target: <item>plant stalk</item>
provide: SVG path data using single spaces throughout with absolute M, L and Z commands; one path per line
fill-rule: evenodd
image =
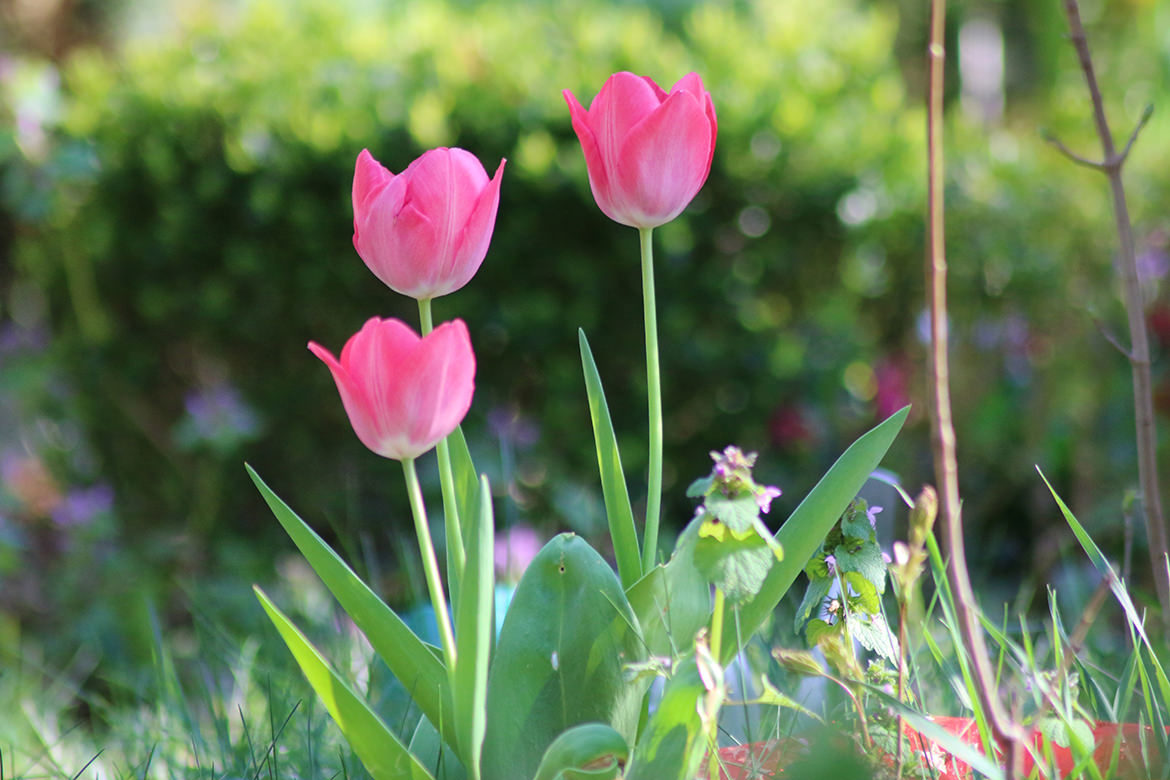
M 947 574 L 955 599 L 960 632 L 971 660 L 980 705 L 989 720 L 995 739 L 1008 748 L 1007 780 L 1015 780 L 1022 775 L 1023 746 L 1022 733 L 1005 712 L 999 700 L 966 564 L 962 531 L 961 508 L 949 385 L 947 302 L 947 274 L 944 227 L 943 126 L 943 103 L 946 0 L 931 0 L 930 42 L 928 48 L 928 196 L 926 276 L 931 316 L 931 346 L 929 356 L 932 443 L 936 481 L 940 488 L 940 507 L 950 561 Z
M 657 554 L 662 485 L 663 455 L 663 428 L 658 339 L 657 335 L 655 289 L 653 267 L 652 228 L 639 228 L 643 287 L 649 420 L 648 490 L 643 549 L 643 571 L 648 573 L 654 565 Z
M 437 443 L 436 448 L 444 513 L 446 542 L 448 551 L 448 578 L 455 583 L 461 583 L 466 560 L 461 527 L 455 493 L 454 481 L 448 439 L 444 438 Z M 421 335 L 425 337 L 433 330 L 433 324 L 430 299 L 420 299 L 418 303 L 420 319 Z
M 448 673 L 453 676 L 456 663 L 456 650 L 446 597 L 441 580 L 422 495 L 413 458 L 402 459 L 403 469 L 427 585 L 440 635 Z
M 1151 363 L 1145 317 L 1145 310 L 1137 268 L 1135 245 L 1122 177 L 1122 167 L 1137 132 L 1121 154 L 1117 152 L 1106 116 L 1102 97 L 1091 58 L 1077 0 L 1064 0 L 1064 9 L 1069 24 L 1070 36 L 1086 80 L 1091 99 L 1096 127 L 1105 156 L 1098 168 L 1108 176 L 1116 225 L 1121 251 L 1120 261 L 1131 345 L 1128 355 L 1132 370 L 1139 477 L 1152 571 L 1161 612 L 1163 632 L 1170 639 L 1170 577 L 1167 570 L 1168 543 L 1161 503 L 1156 453 L 1156 434 L 1152 395 Z

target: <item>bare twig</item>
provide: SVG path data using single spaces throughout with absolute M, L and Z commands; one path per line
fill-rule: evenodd
M 998 696 L 967 569 L 963 542 L 954 431 L 952 422 L 949 383 L 945 240 L 944 229 L 942 134 L 943 86 L 945 57 L 944 40 L 946 0 L 931 0 L 931 33 L 928 51 L 929 69 L 928 92 L 928 239 L 926 271 L 931 317 L 930 373 L 932 406 L 931 411 L 932 438 L 936 481 L 940 488 L 940 507 L 950 561 L 947 572 L 955 600 L 960 632 L 970 658 L 979 700 L 997 741 L 1008 749 L 1007 779 L 1014 780 L 1022 775 L 1023 743 L 1022 731 L 1004 710 Z
M 1163 634 L 1170 639 L 1170 578 L 1167 573 L 1167 534 L 1163 517 L 1157 470 L 1155 421 L 1153 408 L 1149 345 L 1132 228 L 1121 175 L 1121 168 L 1140 131 L 1149 119 L 1153 109 L 1148 107 L 1121 154 L 1116 152 L 1080 16 L 1077 0 L 1064 0 L 1064 10 L 1069 23 L 1070 35 L 1086 80 L 1092 103 L 1095 123 L 1103 148 L 1104 162 L 1100 167 L 1107 174 L 1110 183 L 1116 227 L 1121 247 L 1120 263 L 1131 342 L 1130 358 L 1134 391 L 1136 439 L 1142 506 L 1145 516 L 1152 573 L 1161 610 Z

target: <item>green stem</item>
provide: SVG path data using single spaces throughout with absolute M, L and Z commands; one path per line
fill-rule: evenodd
M 443 504 L 448 555 L 448 576 L 453 585 L 453 593 L 457 592 L 465 566 L 466 556 L 462 538 L 461 523 L 458 511 L 448 439 L 444 438 L 436 446 Z M 421 335 L 425 337 L 434 329 L 431 308 L 431 299 L 420 299 L 418 303 L 421 331 Z
M 422 493 L 413 458 L 402 459 L 403 468 L 427 584 L 440 634 L 447 668 L 449 675 L 453 675 L 456 661 L 456 651 L 451 623 L 425 510 Z
M 643 549 L 643 571 L 648 571 L 654 566 L 657 553 L 662 485 L 662 468 L 663 431 L 658 341 L 657 334 L 655 292 L 653 269 L 652 228 L 639 228 L 640 237 L 644 306 L 649 417 L 649 464 L 647 505 Z
M 712 616 L 710 643 L 711 654 L 717 663 L 721 662 L 721 651 L 724 617 L 725 595 L 721 588 L 716 585 L 714 606 Z

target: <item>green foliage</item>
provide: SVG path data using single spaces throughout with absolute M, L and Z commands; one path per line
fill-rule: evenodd
M 644 686 L 627 684 L 624 665 L 646 658 L 634 614 L 610 566 L 579 537 L 563 533 L 549 542 L 531 564 L 520 582 L 504 622 L 491 669 L 487 706 L 488 724 L 483 759 L 483 773 L 486 780 L 533 776 L 549 744 L 568 727 L 595 721 L 610 725 L 630 744 L 634 739 Z

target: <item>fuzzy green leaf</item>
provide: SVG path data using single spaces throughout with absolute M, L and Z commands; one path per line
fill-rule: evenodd
M 816 553 L 829 530 L 833 526 L 874 469 L 878 466 L 900 430 L 909 412 L 909 407 L 905 407 L 861 437 L 847 449 L 801 503 L 775 536 L 785 552 L 785 560 L 772 566 L 758 594 L 740 608 L 738 635 L 744 639 L 751 637 L 779 602 L 812 555 Z M 729 663 L 741 647 L 740 640 L 725 627 L 722 648 L 722 663 Z
M 740 540 L 729 534 L 722 541 L 703 536 L 697 540 L 694 557 L 696 567 L 705 579 L 723 591 L 728 601 L 733 604 L 743 603 L 757 594 L 776 559 L 772 549 L 754 532 L 749 538 Z

